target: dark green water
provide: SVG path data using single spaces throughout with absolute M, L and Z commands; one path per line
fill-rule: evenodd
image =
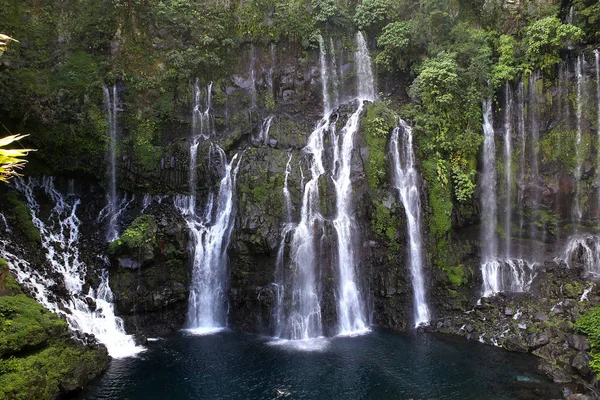
M 323 340 L 298 348 L 287 343 L 274 343 L 266 338 L 231 332 L 224 332 L 209 336 L 192 336 L 180 333 L 159 341 L 149 343 L 147 351 L 138 358 L 113 361 L 109 371 L 78 398 L 93 400 L 107 399 L 134 400 L 167 399 L 412 399 L 487 399 L 541 399 L 562 398 L 560 391 L 543 377 L 535 373 L 535 360 L 476 343 L 432 335 L 403 335 L 385 331 L 376 331 L 365 336 Z

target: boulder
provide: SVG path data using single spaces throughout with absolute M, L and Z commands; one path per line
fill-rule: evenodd
M 586 337 L 582 335 L 573 334 L 568 337 L 567 340 L 570 346 L 575 349 L 581 351 L 586 351 L 590 349 L 589 344 Z
M 575 356 L 572 361 L 571 366 L 576 370 L 582 375 L 585 376 L 589 374 L 590 372 L 589 362 L 589 358 L 585 352 L 579 351 Z

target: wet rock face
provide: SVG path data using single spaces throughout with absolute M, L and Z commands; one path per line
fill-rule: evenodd
M 556 383 L 578 386 L 589 380 L 589 345 L 585 336 L 576 334 L 573 329 L 573 324 L 581 314 L 593 307 L 596 303 L 581 299 L 584 290 L 592 284 L 582 279 L 577 270 L 562 268 L 557 264 L 547 266 L 544 272 L 539 272 L 534 281 L 530 293 L 525 293 L 508 295 L 500 294 L 490 298 L 484 298 L 479 306 L 470 311 L 457 313 L 432 324 L 431 329 L 440 332 L 462 335 L 471 340 L 477 340 L 516 352 L 531 353 L 540 359 L 538 368 Z M 594 299 L 599 293 L 594 286 L 589 295 Z
M 121 237 L 121 242 L 127 237 L 129 232 L 137 227 L 139 235 L 145 234 L 140 241 L 131 240 L 130 243 L 116 246 L 118 241 L 113 242 L 112 247 L 119 247 L 113 250 L 111 257 L 110 284 L 113 291 L 116 313 L 124 319 L 127 331 L 144 336 L 154 336 L 180 329 L 184 326 L 189 292 L 190 268 L 187 252 L 187 228 L 185 223 L 170 204 L 149 207 L 142 216 L 137 218 Z M 142 217 L 151 222 L 142 227 L 145 231 L 141 232 L 136 222 Z M 135 267 L 130 264 L 124 265 L 123 259 L 133 260 Z

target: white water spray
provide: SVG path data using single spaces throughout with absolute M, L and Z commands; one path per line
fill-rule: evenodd
M 428 323 L 430 319 L 429 308 L 427 304 L 423 268 L 423 250 L 421 220 L 421 207 L 419 187 L 419 176 L 415 164 L 412 130 L 405 121 L 399 119 L 399 124 L 392 133 L 390 144 L 392 155 L 394 178 L 393 184 L 399 195 L 399 199 L 402 203 L 407 217 L 409 241 L 409 254 L 413 293 L 415 327 Z
M 217 331 L 226 327 L 227 301 L 228 263 L 226 251 L 230 241 L 234 220 L 234 197 L 237 173 L 240 165 L 236 154 L 228 164 L 224 152 L 220 147 L 213 145 L 210 151 L 216 154 L 219 159 L 219 165 L 224 167 L 223 177 L 220 182 L 217 196 L 210 195 L 202 215 L 196 215 L 195 196 L 177 196 L 174 204 L 184 217 L 191 233 L 191 252 L 193 256 L 192 280 L 190 290 L 187 327 L 192 333 L 203 334 Z
M 9 243 L 5 240 L 0 247 L 0 256 L 9 262 L 9 266 L 21 284 L 31 289 L 37 301 L 52 311 L 65 317 L 72 330 L 94 335 L 102 343 L 106 346 L 111 356 L 117 358 L 132 356 L 145 349 L 136 345 L 133 337 L 126 334 L 123 325 L 123 321 L 114 314 L 113 295 L 109 285 L 108 271 L 103 270 L 100 276 L 100 286 L 95 290 L 91 288 L 87 294 L 82 292 L 89 269 L 79 258 L 79 227 L 81 223 L 76 214 L 81 201 L 74 196 L 65 197 L 56 189 L 52 178 L 44 178 L 41 182 L 31 178 L 27 183 L 20 180 L 15 181 L 16 188 L 25 196 L 31 213 L 34 226 L 40 231 L 42 246 L 45 252 L 47 264 L 50 270 L 47 274 L 39 269 L 34 269 L 25 261 L 8 251 Z M 43 191 L 54 206 L 46 220 L 41 220 L 40 207 L 34 194 L 37 190 Z M 49 289 L 63 283 L 69 296 L 63 298 L 52 294 Z M 95 309 L 91 309 L 86 297 L 96 304 Z M 54 280 L 54 276 L 60 276 L 59 282 Z

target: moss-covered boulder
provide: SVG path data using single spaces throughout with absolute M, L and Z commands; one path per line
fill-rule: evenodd
M 0 258 L 0 399 L 51 399 L 62 393 L 81 389 L 106 369 L 110 359 L 105 348 L 92 344 L 85 346 L 72 339 L 66 322 L 40 305 L 36 301 L 22 293 L 19 286 L 9 272 L 5 261 Z
M 154 336 L 181 329 L 185 321 L 189 291 L 190 271 L 187 254 L 186 223 L 174 209 L 158 206 L 149 207 L 147 214 L 139 215 L 125 230 L 121 237 L 110 244 L 109 253 L 112 267 L 110 285 L 113 292 L 117 314 L 124 318 L 127 332 L 135 332 L 142 336 Z
M 153 260 L 156 243 L 157 225 L 155 219 L 152 215 L 144 215 L 137 217 L 129 227 L 124 232 L 121 237 L 109 244 L 109 255 L 118 259 L 121 266 L 136 268 L 145 262 Z

